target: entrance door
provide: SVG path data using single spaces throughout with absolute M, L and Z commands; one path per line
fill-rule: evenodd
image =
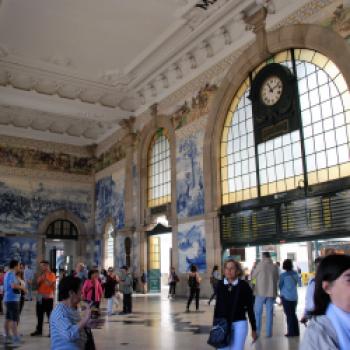
M 161 260 L 160 241 L 160 237 L 154 236 L 149 236 L 148 241 L 148 248 L 149 254 L 148 258 L 149 262 L 149 271 L 148 275 L 149 291 L 152 292 L 161 292 L 161 283 L 160 279 L 161 275 L 161 268 L 160 264 Z

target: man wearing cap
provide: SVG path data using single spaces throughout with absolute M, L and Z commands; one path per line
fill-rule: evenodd
M 129 271 L 128 266 L 124 265 L 121 269 L 120 284 L 120 291 L 122 292 L 123 296 L 123 312 L 120 314 L 128 314 L 132 312 L 132 294 L 133 288 L 132 290 L 133 281 L 132 277 Z
M 42 336 L 42 330 L 43 326 L 44 314 L 46 313 L 49 320 L 49 318 L 53 308 L 55 288 L 56 286 L 56 278 L 55 274 L 51 272 L 49 266 L 49 262 L 43 259 L 40 263 L 41 275 L 37 279 L 37 287 L 38 285 L 37 295 L 36 312 L 38 323 L 35 331 L 30 336 Z

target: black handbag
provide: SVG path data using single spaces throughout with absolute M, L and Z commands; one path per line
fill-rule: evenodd
M 233 306 L 233 312 L 229 314 L 229 319 L 223 318 L 214 318 L 213 325 L 210 331 L 209 337 L 207 341 L 207 344 L 217 349 L 225 348 L 230 345 L 232 337 L 233 337 L 231 315 L 235 313 L 238 298 L 239 288 L 239 283 L 238 283 Z
M 231 338 L 231 328 L 229 323 L 226 318 L 217 318 L 213 320 L 213 325 L 210 331 L 209 337 L 207 341 L 207 344 L 212 346 L 217 349 L 223 348 L 228 346 L 230 344 Z

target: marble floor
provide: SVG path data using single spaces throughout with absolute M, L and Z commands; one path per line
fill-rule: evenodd
M 183 350 L 198 349 L 213 349 L 206 344 L 213 313 L 214 306 L 207 306 L 207 300 L 201 300 L 199 312 L 185 313 L 185 299 L 168 300 L 164 292 L 162 295 L 136 295 L 133 299 L 133 314 L 125 316 L 114 315 L 108 318 L 105 314 L 105 303 L 102 304 L 103 315 L 98 329 L 93 330 L 97 349 L 117 349 L 134 350 L 139 349 L 148 350 L 179 349 Z M 253 346 L 249 335 L 244 349 L 275 350 L 298 350 L 299 338 L 284 338 L 285 328 L 285 320 L 281 306 L 275 305 L 274 334 L 272 338 L 265 338 L 263 334 Z M 47 336 L 39 337 L 30 337 L 29 335 L 35 328 L 36 323 L 34 302 L 26 302 L 21 319 L 20 331 L 23 335 L 24 342 L 18 349 L 35 350 L 45 350 L 50 348 L 50 340 Z M 4 316 L 0 314 L 0 323 L 2 328 Z M 48 326 L 46 322 L 44 334 L 48 334 Z M 302 313 L 302 305 L 299 305 L 298 314 Z M 301 337 L 305 327 L 301 325 Z M 0 348 L 5 348 L 2 342 Z

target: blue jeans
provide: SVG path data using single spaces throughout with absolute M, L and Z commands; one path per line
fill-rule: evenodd
M 256 322 L 257 330 L 257 334 L 260 335 L 261 333 L 261 325 L 263 309 L 263 305 L 266 304 L 266 336 L 271 338 L 272 334 L 273 322 L 273 309 L 275 301 L 275 298 L 273 297 L 256 296 L 255 299 L 255 303 L 254 307 Z
M 244 347 L 246 339 L 248 332 L 248 323 L 245 319 L 240 321 L 236 321 L 232 323 L 232 331 L 233 337 L 231 338 L 231 342 L 229 346 L 221 349 L 222 350 L 244 350 Z

